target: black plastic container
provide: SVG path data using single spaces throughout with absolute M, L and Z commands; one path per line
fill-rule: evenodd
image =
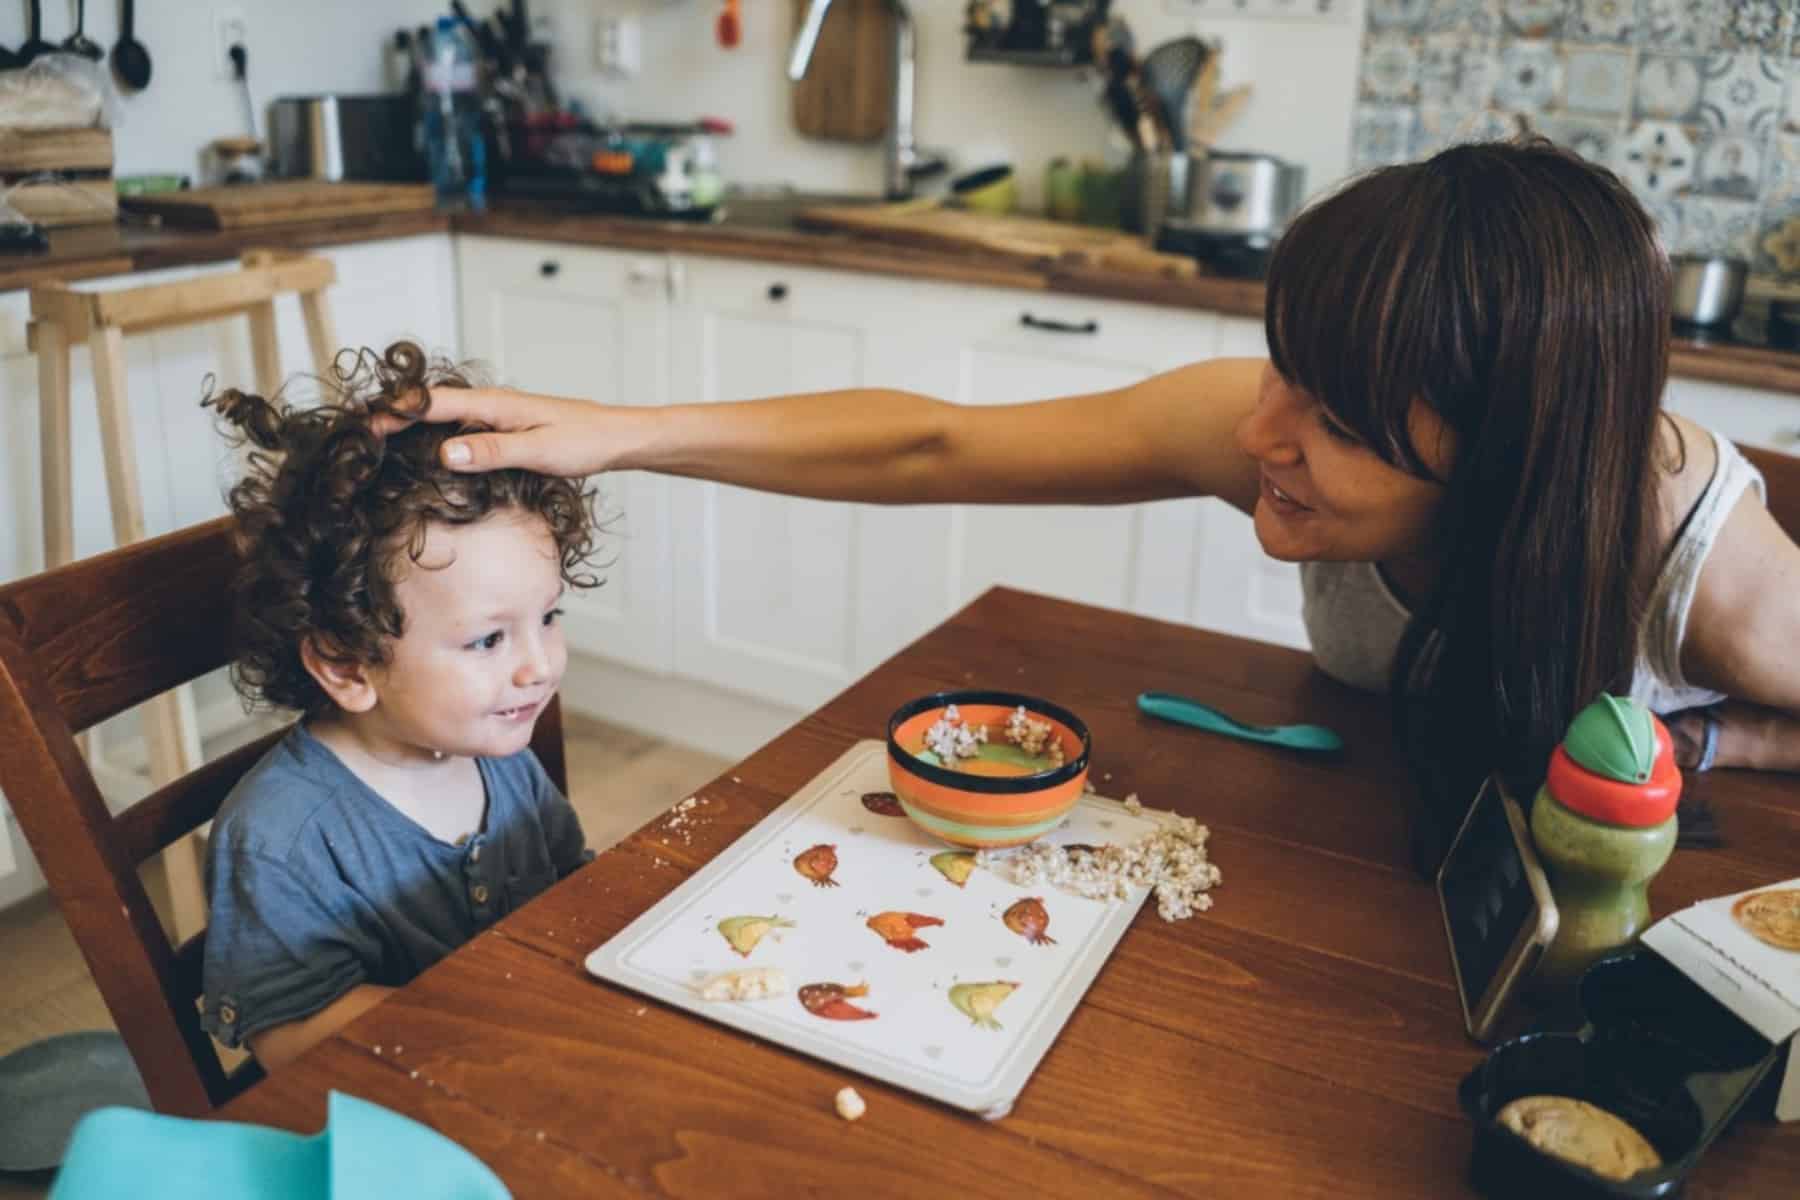
M 1460 1103 L 1476 1126 L 1470 1179 L 1486 1196 L 1548 1200 L 1648 1200 L 1679 1196 L 1695 1164 L 1757 1091 L 1783 1052 L 1670 964 L 1649 950 L 1635 949 L 1600 960 L 1583 975 L 1578 992 L 1589 1025 L 1580 1033 L 1530 1033 L 1502 1043 L 1460 1084 Z M 1628 1121 L 1656 1147 L 1664 1166 L 1614 1181 L 1538 1150 L 1494 1119 L 1511 1100 L 1538 1093 L 1583 1099 Z

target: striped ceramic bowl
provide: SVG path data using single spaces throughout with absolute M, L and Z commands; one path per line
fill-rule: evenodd
M 1082 795 L 1089 768 L 1092 741 L 1084 723 L 1067 709 L 1034 697 L 1003 691 L 967 690 L 926 695 L 901 707 L 889 719 L 887 737 L 889 777 L 906 815 L 925 831 L 946 842 L 971 849 L 993 849 L 1028 844 L 1055 828 Z M 978 775 L 934 765 L 916 756 L 927 731 L 950 705 L 956 705 L 965 722 L 999 728 L 1021 704 L 1032 718 L 1050 721 L 1064 748 L 1065 764 L 1053 770 L 1027 775 Z

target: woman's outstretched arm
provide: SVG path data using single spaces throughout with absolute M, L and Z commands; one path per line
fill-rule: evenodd
M 1188 495 L 1217 495 L 1247 510 L 1256 501 L 1256 469 L 1235 446 L 1234 428 L 1255 403 L 1264 364 L 1260 359 L 1220 359 L 1180 368 L 1119 389 L 1026 404 L 991 406 L 953 405 L 908 392 L 863 388 L 741 402 L 646 407 L 614 406 L 500 389 L 437 389 L 427 419 L 480 422 L 495 430 L 447 441 L 445 463 L 466 470 L 520 467 L 569 476 L 633 468 L 795 495 L 880 503 L 985 502 L 1121 503 Z

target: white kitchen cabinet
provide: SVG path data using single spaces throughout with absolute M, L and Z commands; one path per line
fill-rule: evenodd
M 1200 524 L 1183 620 L 1201 627 L 1304 649 L 1309 645 L 1301 616 L 1301 592 L 1298 567 L 1268 557 L 1256 537 L 1251 517 L 1222 500 L 1200 500 Z M 1261 320 L 1236 317 L 1221 318 L 1216 354 L 1220 357 L 1260 357 L 1268 353 Z
M 465 352 L 490 367 L 499 382 L 524 389 L 621 405 L 665 403 L 668 393 L 671 260 L 666 256 L 505 239 L 461 237 L 457 249 Z M 601 544 L 601 588 L 570 593 L 565 602 L 567 637 L 572 648 L 660 673 L 673 667 L 668 480 L 636 472 L 618 472 L 596 479 L 605 526 Z
M 671 486 L 676 563 L 674 589 L 676 670 L 684 676 L 802 709 L 816 706 L 915 632 L 892 618 L 891 597 L 866 588 L 866 560 L 915 554 L 911 529 L 920 526 L 918 510 L 887 510 L 761 493 L 709 482 L 676 479 Z M 710 403 L 789 393 L 864 387 L 903 387 L 909 356 L 933 351 L 899 336 L 923 297 L 915 283 L 836 272 L 691 257 L 679 262 L 671 329 L 671 400 Z
M 1714 430 L 1735 441 L 1791 454 L 1800 453 L 1800 397 L 1761 391 L 1708 381 L 1685 378 L 1670 378 L 1665 391 L 1664 403 L 1667 408 Z
M 942 538 L 946 614 L 997 583 L 1145 615 L 1179 619 L 1198 518 L 1194 501 L 1175 501 L 1107 506 L 956 506 Z M 1208 355 L 1216 338 L 1217 317 L 1209 313 L 991 289 L 964 289 L 953 295 L 960 312 L 954 358 L 956 378 L 945 394 L 963 404 L 996 405 L 1114 389 Z

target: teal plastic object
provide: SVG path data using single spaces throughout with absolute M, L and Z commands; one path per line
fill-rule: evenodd
M 1138 696 L 1137 705 L 1140 711 L 1152 717 L 1242 740 L 1272 745 L 1305 752 L 1333 752 L 1343 749 L 1342 739 L 1331 729 L 1319 725 L 1302 724 L 1279 726 L 1258 726 L 1240 722 L 1216 709 L 1180 695 L 1146 691 Z
M 1563 740 L 1563 749 L 1577 764 L 1593 773 L 1619 782 L 1641 784 L 1650 781 L 1654 769 L 1657 747 L 1652 718 L 1648 710 L 1635 700 L 1604 693 L 1577 714 Z
M 108 1200 L 128 1196 L 138 1200 L 386 1200 L 414 1196 L 446 1200 L 511 1200 L 507 1188 L 487 1166 L 459 1145 L 423 1125 L 377 1105 L 334 1091 L 329 1094 L 327 1127 L 313 1137 L 249 1124 L 185 1119 L 117 1107 L 94 1111 L 77 1124 L 49 1200 Z

